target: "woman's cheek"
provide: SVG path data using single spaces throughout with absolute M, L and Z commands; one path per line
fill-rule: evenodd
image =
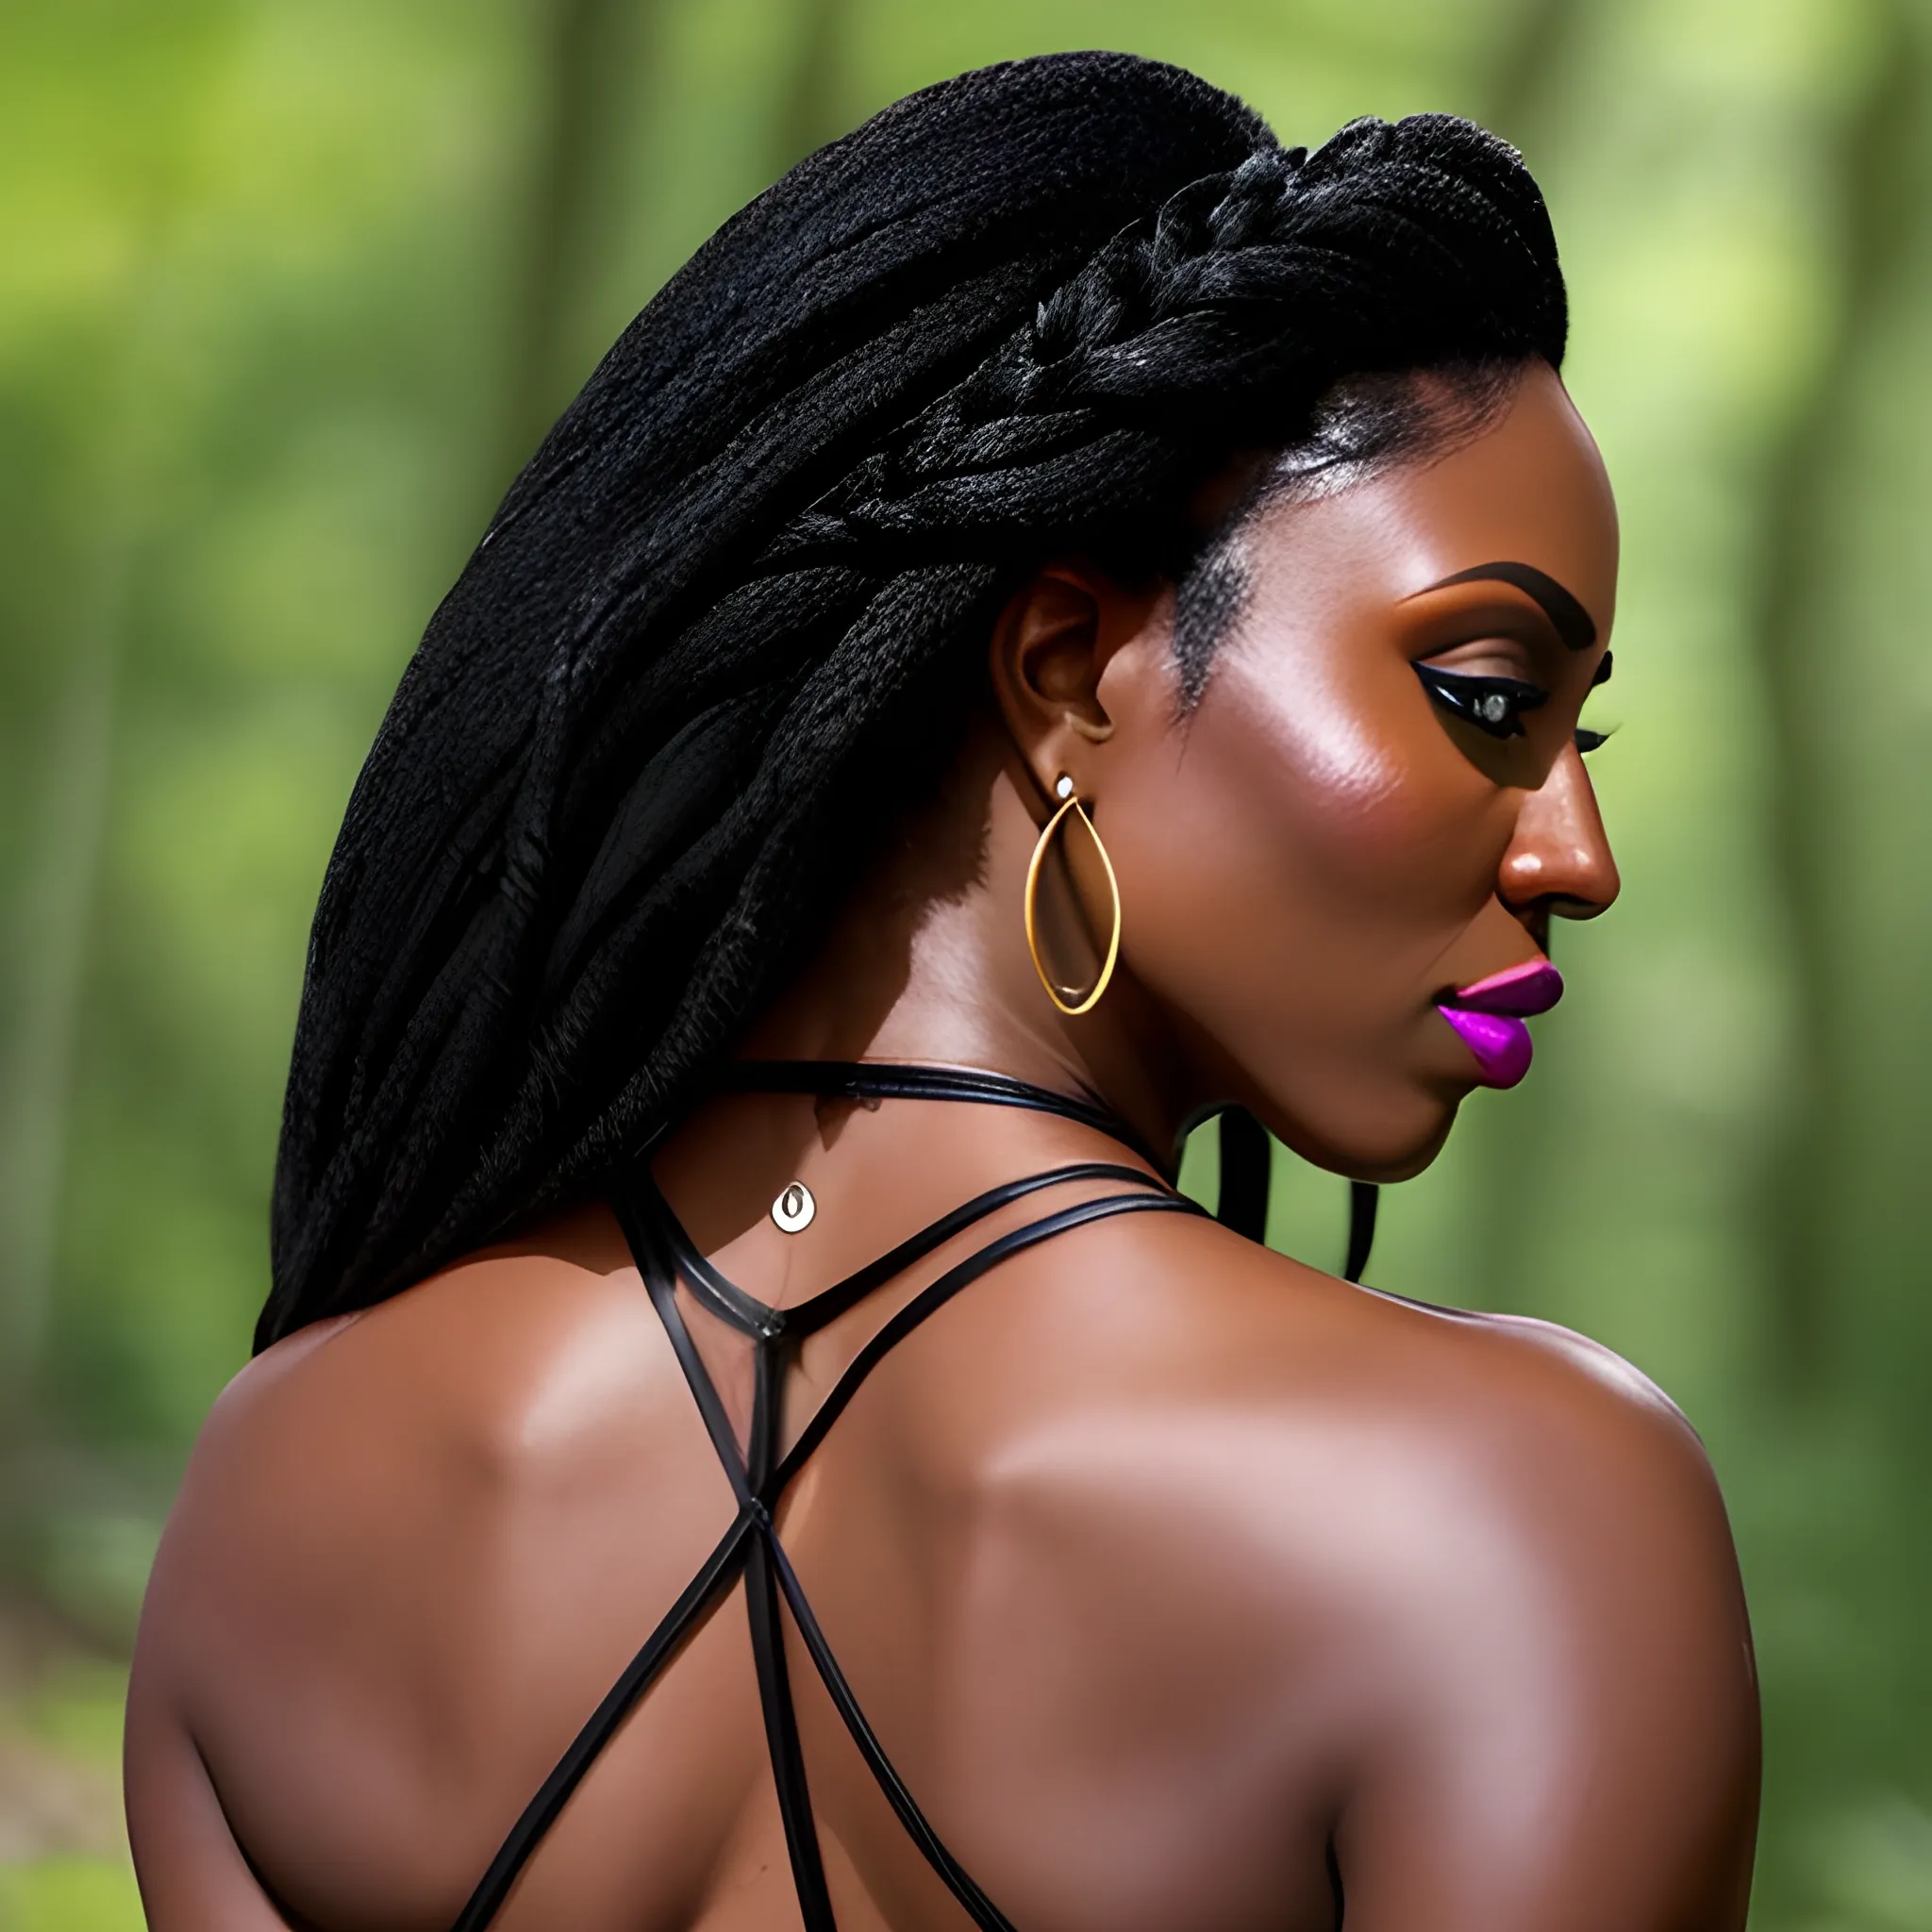
M 1431 922 L 1445 894 L 1457 905 L 1466 900 L 1466 884 L 1487 850 L 1487 841 L 1469 838 L 1488 788 L 1469 770 L 1474 785 L 1442 784 L 1441 745 L 1416 749 L 1396 731 L 1373 727 L 1390 708 L 1388 693 L 1318 687 L 1294 708 L 1251 704 L 1224 714 L 1211 746 L 1201 746 L 1213 815 L 1265 862 L 1269 874 L 1291 893 L 1302 921 L 1334 928 L 1328 941 L 1345 956 L 1359 951 L 1364 937 L 1376 957 L 1387 956 L 1391 931 Z
M 1325 690 L 1312 676 L 1296 680 L 1303 698 L 1290 708 L 1242 666 L 1177 734 L 1150 748 L 1095 813 L 1121 879 L 1125 958 L 1149 989 L 1231 1041 L 1265 1023 L 1286 1051 L 1380 1055 L 1409 1037 L 1439 959 L 1489 902 L 1510 829 L 1498 789 L 1445 743 L 1432 715 L 1415 718 L 1408 690 Z M 1377 733 L 1364 721 L 1393 712 L 1395 724 Z M 1304 1019 L 1320 1042 L 1300 1039 Z
M 1412 891 L 1413 837 L 1391 774 L 1356 762 L 1353 784 L 1337 786 L 1332 762 L 1319 759 L 1312 774 L 1291 744 L 1238 745 L 1224 730 L 1191 738 L 1178 763 L 1154 764 L 1117 799 L 1103 801 L 1096 816 L 1120 876 L 1126 957 L 1142 980 L 1212 1027 L 1243 1024 L 1258 1012 L 1322 1011 L 1332 1028 L 1368 988 L 1390 949 L 1377 941 L 1364 947 L 1363 905 L 1384 917 Z
M 1456 747 L 1421 693 L 1407 660 L 1389 657 L 1353 667 L 1353 675 L 1303 712 L 1274 719 L 1264 739 L 1283 785 L 1284 829 L 1299 849 L 1312 884 L 1349 922 L 1359 922 L 1385 947 L 1391 933 L 1407 931 L 1413 945 L 1428 945 L 1474 918 L 1492 894 L 1517 814 L 1518 797 L 1480 770 Z

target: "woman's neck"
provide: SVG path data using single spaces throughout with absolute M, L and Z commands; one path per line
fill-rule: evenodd
M 812 963 L 748 1034 L 741 1050 L 747 1058 L 924 1062 L 983 1068 L 1060 1091 L 1096 1095 L 1155 1147 L 1170 1146 L 1191 1106 L 1162 1017 L 1127 970 L 1120 971 L 1095 1012 L 1074 1021 L 1060 1015 L 1044 994 L 1027 949 L 1022 894 L 1038 825 L 1019 788 L 1026 779 L 996 745 L 977 735 L 941 797 L 905 830 L 843 908 Z

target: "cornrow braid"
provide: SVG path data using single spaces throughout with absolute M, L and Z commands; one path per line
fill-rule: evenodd
M 913 798 L 956 742 L 977 689 L 985 626 L 1021 573 L 1056 550 L 1153 558 L 1178 576 L 1200 553 L 1186 503 L 1232 452 L 1294 445 L 1343 378 L 1562 358 L 1564 292 L 1543 202 L 1513 150 L 1452 117 L 1354 123 L 1317 151 L 1281 148 L 1241 104 L 1177 70 L 1117 55 L 1071 55 L 991 68 L 910 97 L 806 162 L 719 232 L 631 325 L 518 480 L 414 657 L 352 798 L 318 907 L 291 1068 L 274 1201 L 274 1286 L 257 1331 L 259 1347 L 320 1316 L 377 1301 L 536 1210 L 591 1188 L 647 1141 L 795 968 L 874 849 L 884 802 Z M 1219 578 L 1182 601 L 1190 613 L 1225 609 L 1237 592 Z M 1188 685 L 1197 690 L 1212 635 L 1191 624 Z
M 1566 316 L 1545 212 L 1518 163 L 1497 178 L 1518 189 L 1516 208 L 1476 192 L 1448 165 L 1458 158 L 1491 158 L 1503 145 L 1453 117 L 1422 116 L 1396 126 L 1356 122 L 1321 151 L 1262 147 L 1228 174 L 1194 182 L 1106 245 L 1086 267 L 1039 305 L 1036 318 L 910 425 L 903 445 L 878 452 L 774 541 L 768 561 L 863 550 L 878 557 L 956 554 L 1049 529 L 1077 537 L 1088 519 L 1102 526 L 1140 507 L 1162 517 L 1177 479 L 1195 480 L 1201 447 L 1226 448 L 1233 438 L 1280 443 L 1303 430 L 1324 388 L 1343 373 L 1562 354 Z M 1401 308 L 1363 268 L 1364 227 L 1386 246 L 1405 229 L 1433 287 L 1407 287 Z M 1421 358 L 1407 304 L 1422 299 L 1441 308 L 1437 342 Z M 1544 299 L 1528 313 L 1506 299 L 1512 278 Z M 1438 223 L 1424 229 L 1410 209 L 1437 208 Z

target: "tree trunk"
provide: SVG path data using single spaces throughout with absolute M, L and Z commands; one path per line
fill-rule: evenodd
M 106 450 L 97 493 L 95 536 L 76 594 L 76 622 L 69 636 L 45 738 L 46 772 L 12 932 L 8 1024 L 0 1044 L 0 1427 L 15 1438 L 26 1431 L 52 1304 L 73 1092 L 90 947 L 113 791 L 115 722 L 135 561 L 144 539 L 153 467 L 146 459 L 147 335 L 141 304 L 129 302 L 124 334 L 122 377 L 101 430 Z
M 1767 467 L 1754 630 L 1768 703 L 1774 780 L 1770 802 L 1770 849 L 1787 930 L 1790 999 L 1799 1023 L 1790 1029 L 1788 1100 L 1766 1167 L 1761 1207 L 1771 1283 L 1774 1367 L 1789 1389 L 1815 1384 L 1829 1365 L 1823 1310 L 1832 1275 L 1836 1153 L 1855 1103 L 1846 1075 L 1854 1002 L 1836 932 L 1840 906 L 1834 891 L 1832 850 L 1842 831 L 1842 799 L 1829 731 L 1828 686 L 1818 663 L 1816 622 L 1834 555 L 1828 495 L 1840 480 L 1833 466 L 1857 374 L 1900 274 L 1918 217 L 1909 201 L 1909 157 L 1923 76 L 1924 50 L 1901 0 L 1883 0 L 1876 12 L 1880 33 L 1864 89 L 1847 104 L 1833 164 L 1830 206 L 1841 242 L 1837 312 L 1813 378 Z
M 622 115 L 641 97 L 641 78 L 656 50 L 663 0 L 539 0 L 541 90 L 522 246 L 517 250 L 504 412 L 503 483 L 522 467 L 591 370 L 574 352 L 573 331 L 580 317 L 598 237 L 596 219 Z
M 798 0 L 799 35 L 787 85 L 774 118 L 771 152 L 771 175 L 774 180 L 803 158 L 849 130 L 841 87 L 849 0 Z

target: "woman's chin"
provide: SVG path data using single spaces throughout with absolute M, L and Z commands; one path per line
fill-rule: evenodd
M 1395 1183 L 1414 1178 L 1431 1166 L 1446 1142 L 1456 1116 L 1453 1107 L 1436 1128 L 1424 1138 L 1356 1161 L 1341 1170 L 1348 1178 L 1376 1183 Z
M 1450 1089 L 1421 1088 L 1374 1113 L 1353 1115 L 1349 1120 L 1312 1124 L 1305 1120 L 1266 1122 L 1275 1136 L 1311 1164 L 1349 1179 L 1380 1184 L 1409 1180 L 1426 1170 L 1440 1154 L 1455 1124 L 1459 1104 L 1471 1089 L 1468 1082 Z

